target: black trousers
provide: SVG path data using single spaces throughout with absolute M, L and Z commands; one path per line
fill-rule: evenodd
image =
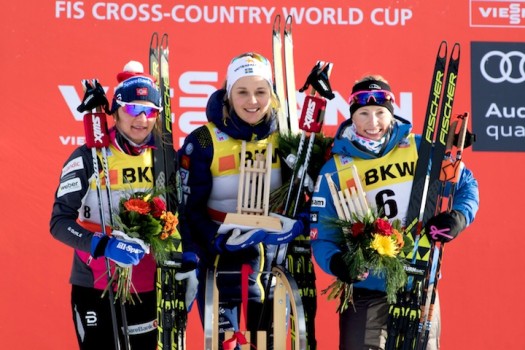
M 71 295 L 72 314 L 80 350 L 91 350 L 114 349 L 114 338 L 111 311 L 111 305 L 107 294 L 101 299 L 102 291 L 73 285 Z M 156 298 L 155 291 L 138 294 L 142 302 L 135 297 L 135 305 L 126 302 L 125 306 L 131 350 L 155 350 L 157 345 Z M 117 318 L 120 349 L 125 349 L 120 304 L 118 300 L 114 305 Z

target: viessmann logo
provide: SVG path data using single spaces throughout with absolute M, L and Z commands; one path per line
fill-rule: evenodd
M 525 0 L 501 0 L 497 1 L 489 0 L 470 0 L 470 27 L 521 27 L 525 28 Z

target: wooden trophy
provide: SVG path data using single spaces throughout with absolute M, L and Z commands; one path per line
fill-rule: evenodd
M 237 213 L 227 213 L 224 223 L 226 225 L 237 225 L 243 227 L 267 229 L 273 231 L 279 231 L 283 228 L 279 218 L 269 216 L 269 203 L 272 165 L 272 144 L 268 143 L 265 155 L 257 153 L 254 161 L 250 160 L 246 160 L 246 141 L 242 141 L 239 181 L 238 190 Z

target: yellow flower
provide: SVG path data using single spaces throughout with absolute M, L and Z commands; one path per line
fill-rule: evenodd
M 391 257 L 395 257 L 398 252 L 397 247 L 395 243 L 390 236 L 385 236 L 378 234 L 374 234 L 374 238 L 371 243 L 371 247 L 376 250 L 378 254 Z

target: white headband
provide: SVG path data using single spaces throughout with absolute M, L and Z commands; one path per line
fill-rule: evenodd
M 248 53 L 232 60 L 227 70 L 227 96 L 229 97 L 232 88 L 236 81 L 245 76 L 260 76 L 268 82 L 271 88 L 273 88 L 272 73 L 270 62 L 264 57 L 255 53 Z

